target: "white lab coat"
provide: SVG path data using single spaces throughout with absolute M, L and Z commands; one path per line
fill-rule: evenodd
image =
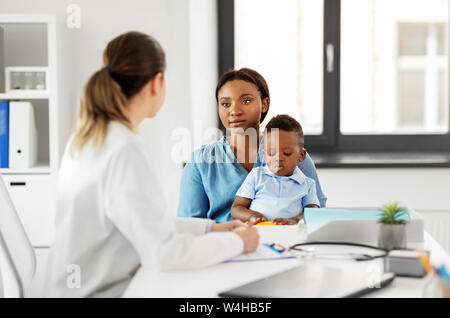
M 56 239 L 50 251 L 45 291 L 47 297 L 116 297 L 122 294 L 140 265 L 162 270 L 183 269 L 202 267 L 218 263 L 241 253 L 243 249 L 243 242 L 236 233 L 204 233 L 211 220 L 187 218 L 171 218 L 167 216 L 161 192 L 151 169 L 142 138 L 120 123 L 111 122 L 104 145 L 97 149 L 89 143 L 79 151 L 72 153 L 69 142 L 62 160 L 59 174 L 56 213 Z

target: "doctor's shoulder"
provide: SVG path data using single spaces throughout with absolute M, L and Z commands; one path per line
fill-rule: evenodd
M 108 129 L 108 133 L 104 141 L 103 145 L 96 149 L 97 156 L 100 156 L 109 161 L 112 157 L 116 157 L 121 154 L 123 154 L 121 157 L 125 157 L 123 155 L 128 154 L 127 158 L 142 157 L 143 154 L 147 159 L 148 155 L 143 137 L 129 129 L 129 128 L 119 123 L 111 122 Z
M 143 137 L 136 132 L 131 130 L 131 129 L 120 123 L 116 122 L 110 122 L 108 129 L 108 133 L 105 139 L 104 143 L 106 147 L 111 148 L 117 147 L 120 148 L 126 146 L 127 144 L 134 143 L 142 144 L 144 147 L 144 141 Z

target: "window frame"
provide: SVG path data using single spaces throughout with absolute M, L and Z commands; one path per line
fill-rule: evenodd
M 450 126 L 448 133 L 442 134 L 342 134 L 340 130 L 340 46 L 341 14 L 341 1 L 331 0 L 324 0 L 324 32 L 323 55 L 323 131 L 321 135 L 305 135 L 305 142 L 309 151 L 321 153 L 330 152 L 336 153 L 355 152 L 420 152 L 424 151 L 435 152 L 450 152 Z M 234 32 L 235 28 L 234 9 L 234 0 L 217 0 L 218 16 L 218 66 L 220 75 L 234 67 Z M 327 72 L 327 60 L 326 49 L 328 43 L 334 46 L 334 63 L 332 72 Z M 450 122 L 450 110 L 449 113 L 449 124 Z

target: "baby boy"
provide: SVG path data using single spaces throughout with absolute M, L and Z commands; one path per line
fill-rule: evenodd
M 237 192 L 236 197 L 231 209 L 231 217 L 254 224 L 266 221 L 271 221 L 276 224 L 282 225 L 298 223 L 303 217 L 303 208 L 308 207 L 318 208 L 320 204 L 316 192 L 315 180 L 305 176 L 297 165 L 305 159 L 304 138 L 302 127 L 295 119 L 287 115 L 279 115 L 272 118 L 266 126 L 263 152 L 266 165 L 253 168 Z

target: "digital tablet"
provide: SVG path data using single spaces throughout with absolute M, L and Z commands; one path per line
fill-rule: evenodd
M 302 265 L 244 285 L 230 290 L 219 293 L 219 297 L 282 298 L 325 298 L 358 297 L 384 287 L 391 283 L 395 277 L 395 273 L 375 273 L 364 269 L 356 270 L 352 267 L 346 268 L 329 267 L 315 264 L 302 264 Z

